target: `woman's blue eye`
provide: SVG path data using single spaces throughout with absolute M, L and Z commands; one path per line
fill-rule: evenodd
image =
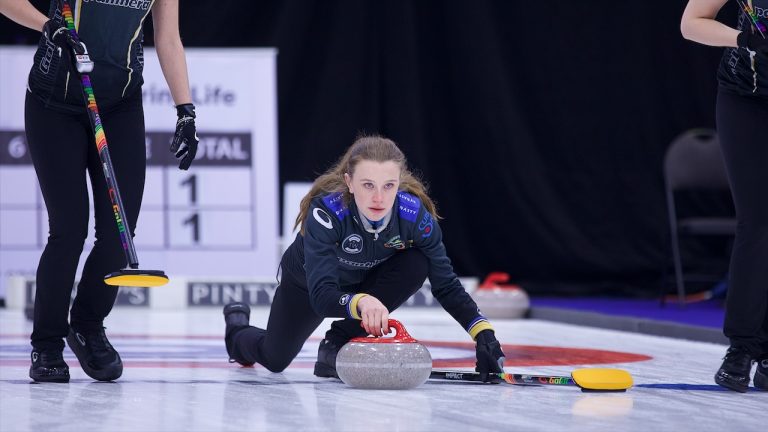
M 363 186 L 368 189 L 372 189 L 373 188 L 373 184 L 371 183 L 364 183 Z
M 394 184 L 392 183 L 388 183 L 385 185 L 385 189 L 390 189 L 394 187 Z

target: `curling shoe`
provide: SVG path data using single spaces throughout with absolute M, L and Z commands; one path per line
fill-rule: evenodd
M 31 354 L 31 359 L 32 363 L 29 372 L 29 376 L 36 382 L 68 383 L 70 379 L 69 368 L 63 358 L 61 350 L 51 351 L 42 351 L 34 350 Z
M 754 387 L 758 389 L 768 391 L 768 355 L 762 358 L 758 363 L 754 377 Z
M 246 303 L 238 302 L 226 304 L 223 310 L 225 322 L 225 344 L 230 363 L 235 362 L 239 363 L 244 366 L 250 366 L 255 363 L 243 359 L 235 352 L 234 337 L 238 331 L 249 327 L 250 308 Z
M 318 377 L 332 378 L 338 378 L 338 375 L 336 371 L 336 359 L 341 347 L 327 339 L 323 339 L 320 343 L 318 350 L 318 356 L 314 368 L 314 375 Z
M 99 381 L 112 381 L 117 379 L 122 375 L 123 369 L 123 364 L 120 356 L 112 346 L 107 338 L 103 327 L 97 330 L 82 331 L 71 328 L 66 339 L 69 347 L 73 351 L 85 373 L 92 378 Z
M 751 354 L 746 350 L 736 347 L 730 347 L 727 351 L 722 364 L 715 376 L 715 382 L 719 385 L 738 392 L 747 392 L 750 379 L 751 366 L 754 360 Z

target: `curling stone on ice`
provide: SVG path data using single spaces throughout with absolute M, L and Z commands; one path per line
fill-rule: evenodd
M 356 388 L 375 389 L 407 389 L 416 387 L 424 383 L 428 378 L 432 369 L 432 358 L 426 347 L 410 336 L 401 323 L 391 318 L 388 322 L 389 328 L 396 331 L 394 337 L 360 337 L 352 339 L 342 347 L 337 356 L 336 363 L 336 370 L 340 379 L 346 384 Z
M 527 294 L 523 289 L 516 285 L 504 284 L 509 281 L 509 274 L 501 272 L 491 272 L 471 295 L 477 304 L 483 315 L 488 318 L 505 319 L 510 319 L 523 318 L 528 312 L 530 305 L 530 301 Z

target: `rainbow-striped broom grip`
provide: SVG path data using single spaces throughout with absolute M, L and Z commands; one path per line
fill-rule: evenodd
M 81 81 L 89 117 L 95 136 L 95 140 L 107 183 L 109 196 L 111 201 L 122 245 L 125 252 L 129 267 L 134 269 L 138 268 L 138 260 L 132 238 L 126 227 L 126 217 L 122 200 L 119 191 L 108 149 L 107 141 L 98 110 L 95 97 L 89 75 L 85 73 L 80 73 Z M 65 0 L 62 5 L 62 13 L 65 23 L 75 41 L 80 41 L 75 28 L 73 14 L 69 3 Z M 90 61 L 86 54 L 85 59 L 77 57 L 75 61 Z
M 751 20 L 751 21 L 757 30 L 763 38 L 768 38 L 768 29 L 764 23 L 760 19 L 755 12 L 750 3 L 746 2 L 742 0 L 737 0 L 741 8 Z

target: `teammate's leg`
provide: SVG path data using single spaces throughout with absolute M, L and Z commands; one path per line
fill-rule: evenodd
M 63 113 L 47 108 L 34 96 L 27 92 L 25 107 L 25 126 L 28 146 L 48 213 L 49 227 L 49 236 L 37 269 L 33 329 L 31 336 L 33 364 L 29 375 L 37 381 L 69 381 L 68 367 L 61 356 L 64 345 L 63 339 L 69 330 L 67 321 L 72 289 L 79 259 L 87 235 L 88 217 L 88 195 L 85 176 L 89 138 L 87 119 L 84 114 L 76 115 Z
M 731 260 L 729 289 L 727 295 L 724 333 L 730 340 L 730 346 L 723 363 L 715 377 L 716 383 L 737 391 L 747 391 L 752 361 L 760 356 L 768 338 L 765 323 L 768 301 L 768 268 L 765 264 L 768 257 L 768 200 L 764 199 L 768 186 L 768 149 L 761 129 L 768 119 L 768 104 L 763 100 L 735 95 L 722 91 L 718 94 L 717 111 L 718 132 L 729 176 L 738 223 Z
M 71 330 L 67 338 L 69 346 L 77 356 L 84 371 L 92 378 L 103 381 L 110 381 L 120 377 L 123 369 L 121 358 L 106 337 L 103 322 L 112 309 L 116 298 L 118 287 L 104 284 L 104 275 L 125 268 L 126 260 L 101 162 L 92 138 L 88 154 L 88 167 L 93 193 L 96 239 L 93 247 L 86 260 L 71 313 Z M 146 166 L 145 133 L 141 94 L 137 93 L 110 109 L 100 112 L 109 150 L 124 208 L 128 220 L 124 222 L 130 233 L 134 233 L 141 203 L 144 185 Z

